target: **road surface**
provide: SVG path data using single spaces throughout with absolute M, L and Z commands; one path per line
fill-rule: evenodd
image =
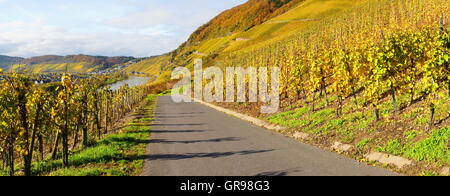
M 249 123 L 230 116 L 198 103 L 173 103 L 170 97 L 160 97 L 155 111 L 155 117 L 144 163 L 143 176 L 337 176 L 364 176 L 397 175 L 385 169 L 370 166 L 336 154 L 294 140 L 253 125 Z

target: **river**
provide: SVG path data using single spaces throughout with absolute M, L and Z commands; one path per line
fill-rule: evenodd
M 150 79 L 150 77 L 143 77 L 131 76 L 126 80 L 120 81 L 111 85 L 109 85 L 110 89 L 114 91 L 120 89 L 120 87 L 124 86 L 124 85 L 128 84 L 129 87 L 132 87 L 146 84 Z

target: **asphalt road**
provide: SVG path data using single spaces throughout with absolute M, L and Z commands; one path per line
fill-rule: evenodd
M 253 125 L 249 123 L 222 113 L 198 103 L 173 103 L 170 97 L 160 97 L 155 112 L 155 120 L 152 126 L 152 132 L 144 162 L 143 176 L 337 176 L 364 176 L 397 175 L 385 169 L 370 166 L 336 154 L 294 140 Z

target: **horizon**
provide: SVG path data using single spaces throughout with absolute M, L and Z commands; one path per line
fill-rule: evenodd
M 79 54 L 93 56 L 127 56 L 138 58 L 156 56 L 171 52 L 188 39 L 191 33 L 217 15 L 226 10 L 245 2 L 247 0 L 230 0 L 223 2 L 215 2 L 204 0 L 176 0 L 169 2 L 158 0 L 148 0 L 144 1 L 132 0 L 100 0 L 95 2 L 84 0 L 79 1 L 71 0 L 62 2 L 54 0 L 33 1 L 29 0 L 0 0 L 0 27 L 0 55 L 26 58 L 50 55 L 63 56 Z
M 63 55 L 47 54 L 36 56 L 25 57 L 17 56 L 12 56 L 8 55 L 0 54 L 0 56 L 10 57 L 17 58 L 21 58 L 26 59 L 38 57 L 49 56 L 65 57 L 68 56 L 83 56 L 100 57 L 131 57 L 136 59 L 143 58 L 157 57 L 158 56 L 164 55 L 165 54 L 158 55 L 146 56 L 142 57 L 130 56 L 111 56 L 99 55 L 81 54 L 71 54 Z

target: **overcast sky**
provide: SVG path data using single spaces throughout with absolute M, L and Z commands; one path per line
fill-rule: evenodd
M 143 57 L 161 54 L 171 51 L 187 40 L 188 36 L 197 28 L 208 21 L 221 12 L 247 0 L 114 0 L 0 0 L 0 55 L 28 57 L 52 54 L 57 55 L 80 54 L 115 56 L 128 56 Z

